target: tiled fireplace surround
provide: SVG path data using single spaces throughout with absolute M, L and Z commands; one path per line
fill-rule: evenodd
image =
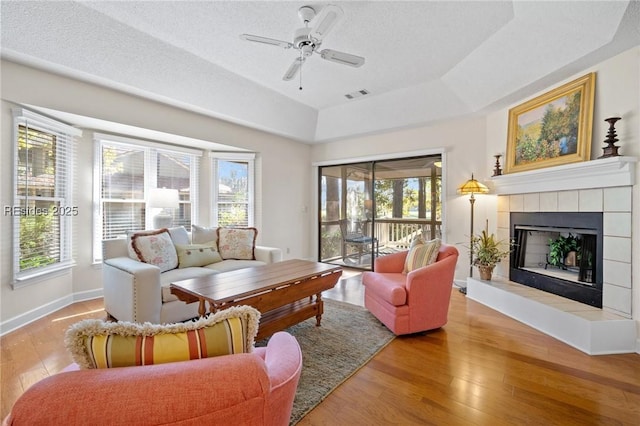
M 468 297 L 474 299 L 559 339 L 589 354 L 598 354 L 635 352 L 636 330 L 635 321 L 631 319 L 632 289 L 632 188 L 634 183 L 636 158 L 632 157 L 614 157 L 554 167 L 492 178 L 494 191 L 498 196 L 498 220 L 497 233 L 500 239 L 509 239 L 511 212 L 603 212 L 603 308 L 599 309 L 508 281 L 508 260 L 497 266 L 492 282 L 469 278 L 467 285 Z

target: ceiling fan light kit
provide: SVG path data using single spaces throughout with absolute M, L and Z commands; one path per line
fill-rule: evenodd
M 246 34 L 240 36 L 243 40 L 286 48 L 294 48 L 300 52 L 299 57 L 295 58 L 283 76 L 283 80 L 288 81 L 293 79 L 300 72 L 303 64 L 314 52 L 319 54 L 321 58 L 333 62 L 354 67 L 361 67 L 365 61 L 364 57 L 329 49 L 317 50 L 322 43 L 324 38 L 335 26 L 343 16 L 343 10 L 339 7 L 331 4 L 326 6 L 317 14 L 314 8 L 310 6 L 302 6 L 298 11 L 298 15 L 305 26 L 294 31 L 293 43 L 261 36 Z

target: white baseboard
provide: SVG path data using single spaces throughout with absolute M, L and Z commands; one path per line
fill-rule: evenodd
M 0 336 L 7 334 L 37 320 L 53 313 L 65 307 L 77 302 L 98 298 L 103 296 L 103 289 L 97 289 L 83 292 L 74 293 L 53 301 L 34 309 L 0 323 Z
M 97 298 L 103 297 L 103 290 L 101 287 L 100 289 L 88 290 L 89 291 L 78 292 L 73 294 L 73 301 L 76 302 L 96 299 Z

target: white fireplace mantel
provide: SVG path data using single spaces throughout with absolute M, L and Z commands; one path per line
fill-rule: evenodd
M 493 193 L 500 195 L 517 194 L 556 191 L 626 186 L 634 186 L 635 176 L 635 164 L 638 158 L 627 156 L 616 156 L 607 158 L 569 164 L 510 174 L 501 175 L 489 178 L 488 182 L 493 183 Z

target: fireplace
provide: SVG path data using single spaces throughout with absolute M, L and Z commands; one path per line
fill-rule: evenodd
M 603 282 L 603 214 L 599 212 L 534 212 L 530 213 L 510 212 L 510 235 L 516 245 L 510 259 L 509 280 L 596 307 L 602 308 Z M 573 246 L 571 250 L 566 246 Z
M 531 227 L 518 232 L 526 234 L 527 245 L 533 244 L 533 251 L 539 251 L 535 261 L 525 252 L 526 266 L 522 268 L 511 268 L 512 262 L 503 262 L 498 267 L 498 276 L 490 281 L 467 278 L 467 297 L 490 307 L 561 340 L 588 354 L 632 353 L 637 351 L 636 321 L 632 315 L 632 303 L 635 293 L 632 282 L 632 205 L 636 158 L 619 156 L 497 176 L 492 178 L 494 192 L 498 195 L 497 205 L 496 232 L 500 239 L 515 238 L 515 225 Z M 581 277 L 588 282 L 575 278 L 581 271 L 547 267 L 546 273 L 572 272 L 570 279 L 544 276 L 549 240 L 570 235 L 595 235 L 594 254 L 595 263 L 589 269 L 592 277 Z M 595 216 L 595 223 L 581 223 L 578 218 Z M 569 300 L 575 294 L 581 294 L 580 301 Z M 555 214 L 550 223 L 545 220 L 549 213 Z M 527 271 L 528 265 L 543 271 Z M 562 296 L 549 294 L 560 289 Z M 548 288 L 543 290 L 536 288 L 544 283 Z

